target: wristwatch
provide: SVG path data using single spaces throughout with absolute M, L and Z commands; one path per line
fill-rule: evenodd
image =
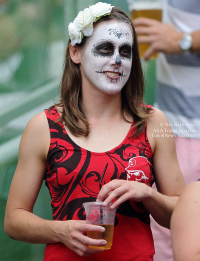
M 183 52 L 187 52 L 190 51 L 190 50 L 192 46 L 192 38 L 191 34 L 187 33 L 184 33 L 184 34 L 182 38 L 179 42 L 179 45 L 181 49 Z

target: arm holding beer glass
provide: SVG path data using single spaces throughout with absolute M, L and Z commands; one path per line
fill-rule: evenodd
M 183 52 L 180 47 L 179 43 L 182 38 L 184 33 L 179 31 L 171 24 L 165 24 L 156 20 L 142 17 L 143 18 L 137 18 L 132 21 L 134 25 L 138 36 L 138 43 L 143 44 L 145 43 L 150 45 L 147 51 L 145 52 L 144 57 L 145 60 L 148 60 L 154 53 L 161 52 L 168 54 L 181 53 Z M 192 44 L 191 51 L 196 53 L 200 52 L 200 30 L 195 31 L 191 34 L 192 38 Z
M 73 251 L 79 255 L 89 255 L 103 251 L 100 249 L 92 249 L 87 246 L 90 245 L 102 246 L 107 243 L 102 240 L 92 239 L 83 234 L 86 231 L 92 231 L 101 232 L 105 230 L 104 228 L 86 223 L 86 221 L 78 220 L 68 220 L 64 222 L 57 220 L 49 220 L 43 219 L 33 214 L 33 204 L 37 197 L 38 191 L 42 183 L 45 166 L 44 158 L 45 156 L 45 151 L 48 146 L 48 134 L 47 136 L 48 127 L 45 123 L 45 115 L 40 113 L 29 122 L 25 130 L 20 143 L 18 166 L 12 184 L 9 195 L 9 199 L 7 204 L 4 225 L 6 231 L 11 238 L 17 240 L 40 244 L 47 243 L 56 243 L 61 242 Z
M 176 156 L 174 140 L 173 137 L 162 137 L 162 130 L 160 127 L 160 122 L 166 125 L 166 130 L 170 131 L 171 129 L 165 116 L 161 111 L 155 109 L 155 117 L 149 117 L 147 128 L 148 132 L 148 138 L 152 146 L 154 153 L 153 163 L 154 169 L 155 180 L 158 191 L 156 191 L 144 183 L 133 181 L 119 180 L 115 179 L 103 186 L 97 198 L 98 201 L 104 201 L 103 205 L 107 205 L 117 199 L 112 205 L 111 208 L 115 208 L 124 202 L 128 200 L 141 201 L 156 221 L 162 226 L 169 228 L 171 215 L 181 192 L 184 186 L 184 182 L 179 167 Z M 157 129 L 158 131 L 157 136 L 152 133 Z
M 173 213 L 171 221 L 171 232 L 173 252 L 175 261 L 184 261 L 189 260 L 194 261 L 200 259 L 200 247 L 199 245 L 200 239 L 200 184 L 199 180 L 188 185 L 182 193 Z

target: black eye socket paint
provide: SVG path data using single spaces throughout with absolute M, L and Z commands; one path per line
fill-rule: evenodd
M 109 41 L 105 41 L 98 43 L 93 46 L 92 50 L 92 54 L 96 57 L 111 57 L 114 53 L 115 48 L 115 44 L 113 42 Z
M 111 41 L 105 40 L 107 41 L 101 41 L 94 45 L 93 44 L 92 50 L 92 54 L 96 57 L 102 57 L 102 58 L 106 57 L 110 57 L 114 55 L 116 47 L 115 43 Z M 132 47 L 130 43 L 128 42 L 126 42 L 122 44 L 119 46 L 118 52 L 119 50 L 120 59 L 118 56 L 118 60 L 124 59 L 126 59 L 130 60 L 132 56 Z M 119 62 L 120 61 L 116 62 L 119 63 Z
M 123 44 L 119 46 L 119 53 L 121 58 L 124 59 L 128 59 L 130 60 L 132 56 L 132 45 L 131 47 L 130 43 L 123 43 Z

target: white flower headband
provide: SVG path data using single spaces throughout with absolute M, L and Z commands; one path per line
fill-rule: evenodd
M 73 46 L 78 43 L 79 45 L 81 42 L 83 37 L 86 36 L 91 36 L 93 33 L 93 23 L 95 22 L 103 16 L 110 15 L 113 6 L 110 4 L 99 2 L 97 4 L 93 5 L 88 8 L 86 8 L 82 11 L 79 12 L 77 16 L 74 20 L 73 23 L 71 22 L 68 27 L 69 37 L 70 37 L 72 46 Z

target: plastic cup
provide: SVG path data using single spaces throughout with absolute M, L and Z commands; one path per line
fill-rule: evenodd
M 94 239 L 103 239 L 107 241 L 107 244 L 104 246 L 94 246 L 90 245 L 89 247 L 91 248 L 100 249 L 110 249 L 112 245 L 113 236 L 114 230 L 114 223 L 115 219 L 116 209 L 110 209 L 110 205 L 106 207 L 102 206 L 102 202 L 86 202 L 88 203 L 83 203 L 86 213 L 86 223 L 90 224 L 99 225 L 100 225 L 105 228 L 105 231 L 103 232 L 89 231 L 87 232 L 87 236 Z

